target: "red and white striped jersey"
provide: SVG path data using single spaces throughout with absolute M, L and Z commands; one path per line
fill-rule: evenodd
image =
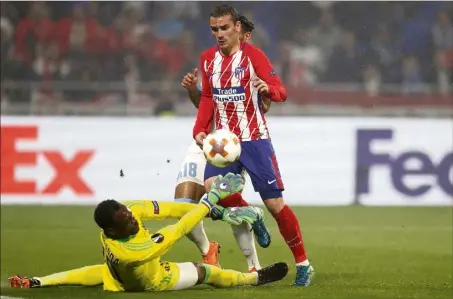
M 241 43 L 239 51 L 229 56 L 224 56 L 216 45 L 202 53 L 200 59 L 200 67 L 202 78 L 202 93 L 196 121 L 193 132 L 194 136 L 201 132 L 209 133 L 213 117 L 216 129 L 226 128 L 235 133 L 243 141 L 266 139 L 270 138 L 263 111 L 261 96 L 253 85 L 253 81 L 257 76 L 269 85 L 269 93 L 264 95 L 274 102 L 284 102 L 287 96 L 286 90 L 265 54 L 255 46 L 245 43 Z

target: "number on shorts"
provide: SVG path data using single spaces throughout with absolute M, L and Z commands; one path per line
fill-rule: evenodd
M 180 173 L 180 177 L 184 177 L 189 176 L 195 178 L 197 175 L 197 164 L 193 162 L 189 162 L 191 163 L 185 163 Z

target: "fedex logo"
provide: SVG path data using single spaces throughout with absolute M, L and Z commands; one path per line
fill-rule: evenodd
M 38 141 L 38 128 L 35 126 L 25 126 L 9 125 L 1 127 L 1 194 L 6 195 L 32 195 L 43 194 L 48 195 L 57 194 L 64 188 L 68 188 L 78 195 L 94 195 L 93 191 L 87 183 L 80 175 L 80 171 L 90 160 L 94 154 L 94 150 L 81 150 L 77 152 L 70 158 L 65 158 L 59 150 L 19 150 L 15 147 L 20 140 L 34 141 Z M 38 157 L 41 156 L 51 165 L 55 172 L 55 176 L 48 181 L 44 188 L 38 190 L 37 183 L 34 179 L 17 179 L 14 174 L 18 167 L 37 167 Z
M 400 193 L 410 197 L 418 197 L 424 195 L 433 188 L 440 188 L 445 194 L 453 196 L 453 184 L 452 180 L 453 160 L 453 152 L 446 153 L 439 161 L 433 161 L 429 154 L 420 149 L 414 149 L 403 151 L 397 154 L 393 155 L 386 153 L 375 153 L 371 151 L 371 146 L 372 142 L 387 141 L 392 141 L 394 133 L 392 129 L 364 129 L 357 131 L 357 142 L 356 165 L 358 169 L 356 188 L 356 194 L 365 194 L 370 193 L 370 173 L 371 169 L 377 166 L 386 166 L 390 170 L 391 180 L 394 188 Z M 408 186 L 405 180 L 409 177 L 417 177 L 419 184 Z M 427 178 L 431 176 L 431 180 Z

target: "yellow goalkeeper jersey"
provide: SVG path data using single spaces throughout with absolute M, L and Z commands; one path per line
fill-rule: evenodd
M 172 246 L 175 242 L 184 236 L 195 224 L 207 214 L 208 209 L 196 204 L 182 203 L 161 202 L 146 200 L 122 201 L 131 211 L 139 223 L 140 228 L 137 234 L 121 240 L 114 240 L 106 237 L 102 231 L 100 236 L 105 264 L 103 276 L 104 290 L 111 291 L 158 291 L 171 289 L 179 279 L 179 269 L 176 264 L 167 262 L 160 259 Z M 154 235 L 143 225 L 142 220 L 158 220 L 172 218 L 180 218 L 194 209 L 199 209 L 199 219 L 181 221 L 174 225 L 167 226 Z

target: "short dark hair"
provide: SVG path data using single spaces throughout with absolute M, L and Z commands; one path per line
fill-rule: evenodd
M 233 23 L 237 23 L 235 22 L 239 21 L 239 14 L 237 10 L 232 6 L 227 4 L 222 4 L 215 6 L 210 15 L 210 17 L 218 18 L 221 17 L 229 15 L 231 16 Z
M 120 203 L 112 199 L 107 199 L 98 204 L 94 212 L 94 219 L 98 226 L 102 229 L 112 228 L 113 227 L 115 223 L 114 216 L 116 212 L 120 207 Z
M 255 27 L 253 22 L 251 21 L 246 17 L 242 15 L 239 16 L 239 20 L 240 22 L 242 27 L 242 31 L 245 33 L 249 32 L 250 34 L 254 29 Z

